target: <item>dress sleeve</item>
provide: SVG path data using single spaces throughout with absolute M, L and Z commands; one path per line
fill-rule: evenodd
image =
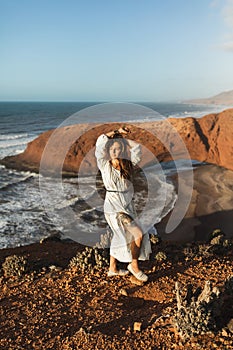
M 135 165 L 139 163 L 141 159 L 141 153 L 142 155 L 141 148 L 140 144 L 137 144 L 135 145 L 131 148 L 130 147 L 131 157 L 131 163 L 132 161 L 133 165 Z
M 108 137 L 104 134 L 103 134 L 99 136 L 96 142 L 95 156 L 97 160 L 97 165 L 100 170 L 103 168 L 107 161 L 106 158 L 106 144 L 108 140 Z

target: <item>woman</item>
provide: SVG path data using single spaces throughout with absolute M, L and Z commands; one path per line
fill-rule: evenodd
M 137 219 L 132 200 L 133 194 L 133 187 L 132 183 L 133 167 L 140 161 L 141 153 L 141 146 L 134 141 L 125 139 L 121 136 L 130 132 L 129 128 L 120 128 L 120 129 L 103 134 L 98 137 L 96 144 L 96 150 L 95 154 L 97 161 L 97 165 L 101 172 L 103 181 L 106 189 L 106 195 L 104 205 L 104 209 L 105 217 L 113 233 L 110 248 L 110 263 L 108 276 L 127 275 L 128 270 L 117 270 L 117 260 L 123 262 L 129 262 L 128 269 L 138 280 L 145 282 L 148 280 L 148 276 L 139 269 L 138 260 L 148 260 L 151 249 L 149 235 L 143 233 L 139 223 Z M 129 146 L 131 155 L 130 160 L 127 155 L 127 146 Z

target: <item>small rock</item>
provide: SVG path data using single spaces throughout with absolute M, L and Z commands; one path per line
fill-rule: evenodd
M 47 242 L 56 242 L 61 241 L 61 234 L 59 233 L 54 233 L 56 234 L 52 234 L 43 238 L 40 240 L 40 244 Z
M 142 323 L 140 322 L 134 322 L 134 331 L 139 331 L 140 333 L 141 329 Z
M 86 334 L 86 332 L 84 328 L 83 327 L 79 327 L 81 328 L 76 332 L 81 334 L 83 334 L 81 333 Z
M 228 337 L 228 333 L 225 328 L 224 330 L 223 328 L 222 332 L 222 336 L 227 337 Z
M 227 326 L 231 333 L 233 333 L 233 318 L 228 322 Z
M 128 295 L 127 291 L 123 288 L 121 289 L 120 289 L 119 293 L 122 295 L 127 296 L 128 296 Z

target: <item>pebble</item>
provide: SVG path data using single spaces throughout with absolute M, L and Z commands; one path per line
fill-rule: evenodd
M 121 289 L 120 289 L 119 293 L 122 295 L 127 296 L 128 296 L 128 295 L 127 291 L 123 288 Z
M 233 333 L 233 318 L 228 322 L 227 326 L 231 333 Z
M 212 344 L 214 348 L 218 348 L 218 344 L 214 343 Z
M 222 331 L 222 336 L 227 337 L 228 337 L 228 334 L 226 330 L 224 328 Z
M 140 333 L 141 329 L 142 323 L 140 322 L 134 322 L 134 331 L 139 331 Z

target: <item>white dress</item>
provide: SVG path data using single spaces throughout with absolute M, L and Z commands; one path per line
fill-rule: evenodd
M 139 224 L 132 200 L 133 194 L 133 187 L 131 182 L 121 177 L 120 171 L 114 168 L 106 157 L 106 144 L 108 141 L 108 137 L 103 134 L 97 138 L 95 155 L 97 160 L 98 167 L 101 172 L 104 185 L 106 189 L 106 195 L 104 205 L 104 211 L 105 217 L 113 233 L 110 246 L 110 255 L 114 257 L 119 261 L 124 262 L 131 262 L 132 260 L 131 248 L 132 236 L 124 228 L 117 218 L 118 212 L 123 212 L 129 215 Z M 151 252 L 151 248 L 149 236 L 147 232 L 144 232 L 140 251 L 139 260 L 148 260 Z M 130 149 L 132 163 L 135 165 L 140 161 L 141 153 L 141 148 L 139 144 L 138 144 Z

